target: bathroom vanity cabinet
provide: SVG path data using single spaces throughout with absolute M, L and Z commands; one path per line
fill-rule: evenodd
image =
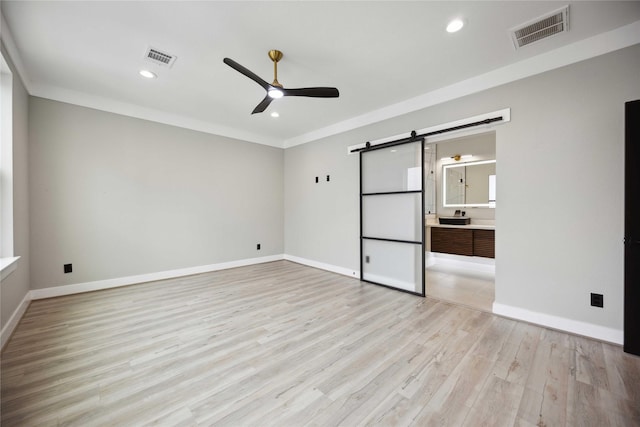
M 436 226 L 434 225 L 429 227 L 430 231 L 430 251 L 436 252 L 470 256 L 474 256 L 490 258 L 495 258 L 495 232 L 493 229 L 479 228 L 475 228 L 471 225 L 461 226 Z

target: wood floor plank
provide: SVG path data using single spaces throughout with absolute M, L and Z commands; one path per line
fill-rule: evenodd
M 528 426 L 587 425 L 640 426 L 640 358 L 624 354 L 620 347 L 494 316 L 490 314 L 430 298 L 420 298 L 290 262 L 281 261 L 32 302 L 0 356 L 1 426 L 211 425 L 222 426 L 348 426 L 509 425 Z
M 473 406 L 466 417 L 463 426 L 512 426 L 515 422 L 519 405 L 518 404 L 524 391 L 524 387 L 520 385 L 508 382 L 496 376 L 491 376 L 486 382 Z
M 410 378 L 397 392 L 408 398 L 395 408 L 388 408 L 379 420 L 383 424 L 388 420 L 395 419 L 398 425 L 420 425 L 418 418 L 429 414 L 429 410 L 421 415 L 423 409 L 428 405 L 457 366 L 464 360 L 489 325 L 491 317 L 480 312 L 476 312 L 464 319 L 457 318 L 461 323 L 454 322 L 447 325 L 453 327 L 451 333 L 443 335 L 434 334 L 442 339 L 438 342 L 430 341 L 429 346 L 434 350 L 430 358 L 423 363 L 418 364 Z M 475 334 L 470 334 L 465 331 L 467 324 L 472 324 L 478 327 Z M 455 312 L 459 309 L 455 307 L 451 310 Z M 478 320 L 483 320 L 479 324 Z
M 432 426 L 453 425 L 462 425 L 468 413 L 491 372 L 492 361 L 480 356 L 475 356 L 471 351 L 445 381 L 430 401 L 414 419 L 418 425 Z
M 529 374 L 540 337 L 540 329 L 532 325 L 524 323 L 517 323 L 511 331 L 504 344 L 499 354 L 493 369 L 493 374 L 505 380 L 516 384 L 525 385 Z
M 603 344 L 603 349 L 605 357 L 605 364 L 607 372 L 609 386 L 611 387 L 610 392 L 634 402 L 640 402 L 640 387 L 637 386 L 640 384 L 640 364 L 637 363 L 637 357 L 624 353 L 619 351 L 619 347 L 608 344 Z M 637 409 L 640 410 L 640 404 Z
M 576 380 L 584 382 L 609 391 L 610 387 L 605 362 L 604 352 L 602 344 L 586 338 L 580 337 L 576 337 L 576 372 L 575 374 Z
M 567 396 L 569 383 L 573 382 L 574 362 L 573 355 L 570 350 L 553 342 L 542 341 L 538 344 L 525 387 L 529 390 L 522 395 L 540 406 L 534 408 L 530 402 L 521 402 L 518 416 L 530 422 L 535 422 L 544 425 L 552 425 L 557 423 L 564 425 L 567 421 L 567 410 L 568 400 Z

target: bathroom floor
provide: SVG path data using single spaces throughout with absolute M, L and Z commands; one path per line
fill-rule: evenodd
M 427 264 L 425 277 L 426 287 L 426 295 L 433 298 L 466 306 L 487 312 L 492 312 L 492 306 L 494 299 L 495 270 L 486 266 L 478 268 L 470 264 L 468 266 L 457 264 L 453 265 L 449 263 L 435 260 Z

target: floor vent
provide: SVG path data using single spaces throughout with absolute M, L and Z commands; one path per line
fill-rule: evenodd
M 176 60 L 176 56 L 166 53 L 152 47 L 148 47 L 144 55 L 145 59 L 157 65 L 165 67 L 171 67 Z
M 568 20 L 569 14 L 569 7 L 568 5 L 560 9 L 528 22 L 510 30 L 511 37 L 515 48 L 518 49 L 535 42 L 546 38 L 569 30 Z

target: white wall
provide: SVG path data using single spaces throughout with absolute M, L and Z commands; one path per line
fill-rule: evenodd
M 283 150 L 39 98 L 31 97 L 30 102 L 30 152 L 31 242 L 32 254 L 31 289 L 87 282 L 208 265 L 283 253 Z M 62 266 L 67 263 L 73 263 L 73 273 L 64 274 Z M 263 249 L 255 250 L 258 242 Z
M 14 255 L 21 257 L 15 270 L 5 279 L 0 284 L 0 329 L 4 328 L 10 318 L 28 293 L 30 284 L 29 269 L 30 258 L 29 254 L 28 181 L 28 94 L 8 54 L 2 44 L 2 53 L 12 71 L 13 79 L 13 198 L 13 224 L 14 230 L 13 237 Z
M 640 45 L 625 49 L 389 120 L 285 150 L 285 250 L 288 254 L 356 271 L 359 267 L 358 156 L 346 154 L 347 146 L 505 108 L 511 107 L 511 122 L 496 128 L 498 192 L 499 207 L 496 212 L 496 302 L 507 306 L 621 331 L 623 299 L 623 233 L 624 101 L 640 98 Z M 318 172 L 329 173 L 338 178 L 328 185 L 314 185 L 311 178 Z M 589 292 L 604 293 L 604 308 L 589 307 Z

